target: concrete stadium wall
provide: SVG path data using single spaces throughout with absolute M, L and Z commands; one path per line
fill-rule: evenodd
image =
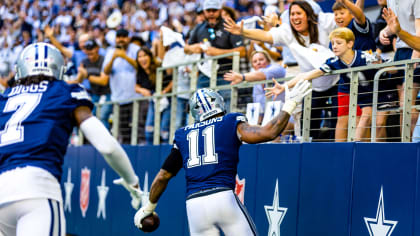
M 244 202 L 255 222 L 260 235 L 325 236 L 349 235 L 353 236 L 382 235 L 403 236 L 420 235 L 420 195 L 418 189 L 420 182 L 419 168 L 420 146 L 414 143 L 379 143 L 375 144 L 355 143 L 307 143 L 305 144 L 277 144 L 243 145 L 240 152 L 240 163 L 238 169 L 239 180 L 245 179 L 245 184 L 241 188 L 244 192 Z M 62 181 L 63 191 L 65 210 L 67 221 L 67 232 L 74 235 L 144 235 L 133 224 L 133 217 L 136 211 L 131 208 L 129 195 L 122 187 L 113 185 L 112 180 L 118 177 L 91 146 L 69 147 L 63 169 L 64 173 Z M 189 235 L 185 207 L 185 183 L 183 169 L 170 183 L 158 204 L 157 211 L 161 220 L 161 225 L 156 231 L 147 235 Z M 169 144 L 160 146 L 124 147 L 132 159 L 142 187 L 147 193 L 155 176 L 170 150 Z M 90 183 L 81 189 L 81 169 L 90 169 Z M 99 192 L 104 196 L 99 199 Z M 84 218 L 81 205 L 85 211 Z M 146 174 L 148 181 L 144 183 Z M 69 191 L 72 185 L 74 190 Z

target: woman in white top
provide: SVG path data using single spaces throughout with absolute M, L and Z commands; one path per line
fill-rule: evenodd
M 282 24 L 281 26 L 272 28 L 269 32 L 257 29 L 244 29 L 242 21 L 238 26 L 235 22 L 228 20 L 225 24 L 225 29 L 232 34 L 242 35 L 245 37 L 271 43 L 275 45 L 284 44 L 290 48 L 302 71 L 306 72 L 314 69 L 313 63 L 304 55 L 300 55 L 303 50 L 294 50 L 295 48 L 304 47 L 308 48 L 313 44 L 318 44 L 317 48 L 322 47 L 327 49 L 329 45 L 329 34 L 336 26 L 333 14 L 320 12 L 317 16 L 311 6 L 306 2 L 296 1 L 290 4 L 289 10 L 290 24 Z M 332 118 L 329 127 L 333 128 L 328 133 L 328 139 L 334 140 L 334 129 L 336 125 L 337 109 L 337 88 L 335 85 L 338 81 L 338 76 L 330 76 L 328 77 L 321 77 L 313 81 L 311 121 L 311 136 L 313 141 L 317 141 L 322 120 L 322 113 L 327 114 L 327 111 L 332 111 Z M 329 105 L 325 105 L 328 101 Z

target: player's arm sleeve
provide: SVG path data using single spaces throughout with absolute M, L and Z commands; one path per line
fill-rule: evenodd
M 80 124 L 80 128 L 86 137 L 89 141 L 104 157 L 107 163 L 129 184 L 134 185 L 138 183 L 138 178 L 135 173 L 130 161 L 126 153 L 121 146 L 114 137 L 111 136 L 111 135 L 102 123 L 96 117 L 92 116 L 85 120 Z
M 182 167 L 183 165 L 183 161 L 181 153 L 178 148 L 172 148 L 171 152 L 170 153 L 165 161 L 162 166 L 161 169 L 163 169 L 169 172 L 174 176 L 177 174 Z

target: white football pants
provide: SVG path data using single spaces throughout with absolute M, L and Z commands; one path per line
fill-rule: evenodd
M 0 236 L 65 236 L 66 231 L 65 228 L 65 221 L 62 203 L 54 200 L 39 198 L 37 199 L 32 199 L 22 200 L 0 205 Z
M 189 228 L 191 236 L 216 236 L 220 235 L 220 229 L 227 236 L 246 236 L 250 235 L 255 236 L 257 233 L 255 225 L 245 208 L 231 189 L 203 196 L 189 199 L 186 202 L 186 204 Z

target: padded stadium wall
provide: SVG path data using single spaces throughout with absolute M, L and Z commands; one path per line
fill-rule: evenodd
M 240 152 L 237 187 L 239 195 L 243 194 L 245 204 L 256 225 L 260 235 L 314 236 L 318 235 L 327 236 L 359 236 L 378 235 L 409 236 L 420 235 L 420 195 L 418 189 L 420 182 L 419 168 L 420 146 L 414 143 L 305 143 L 303 144 L 276 144 L 242 145 Z M 62 182 L 65 213 L 67 220 L 67 233 L 74 235 L 144 235 L 132 224 L 135 210 L 131 208 L 129 194 L 120 186 L 114 186 L 111 181 L 118 177 L 107 165 L 99 153 L 89 146 L 69 147 L 64 165 Z M 185 187 L 184 172 L 183 170 L 171 181 L 156 208 L 161 220 L 161 225 L 156 231 L 146 235 L 172 235 L 176 236 L 189 235 L 185 207 Z M 140 178 L 141 188 L 147 193 L 155 176 L 170 150 L 169 144 L 159 146 L 123 146 L 130 156 Z

